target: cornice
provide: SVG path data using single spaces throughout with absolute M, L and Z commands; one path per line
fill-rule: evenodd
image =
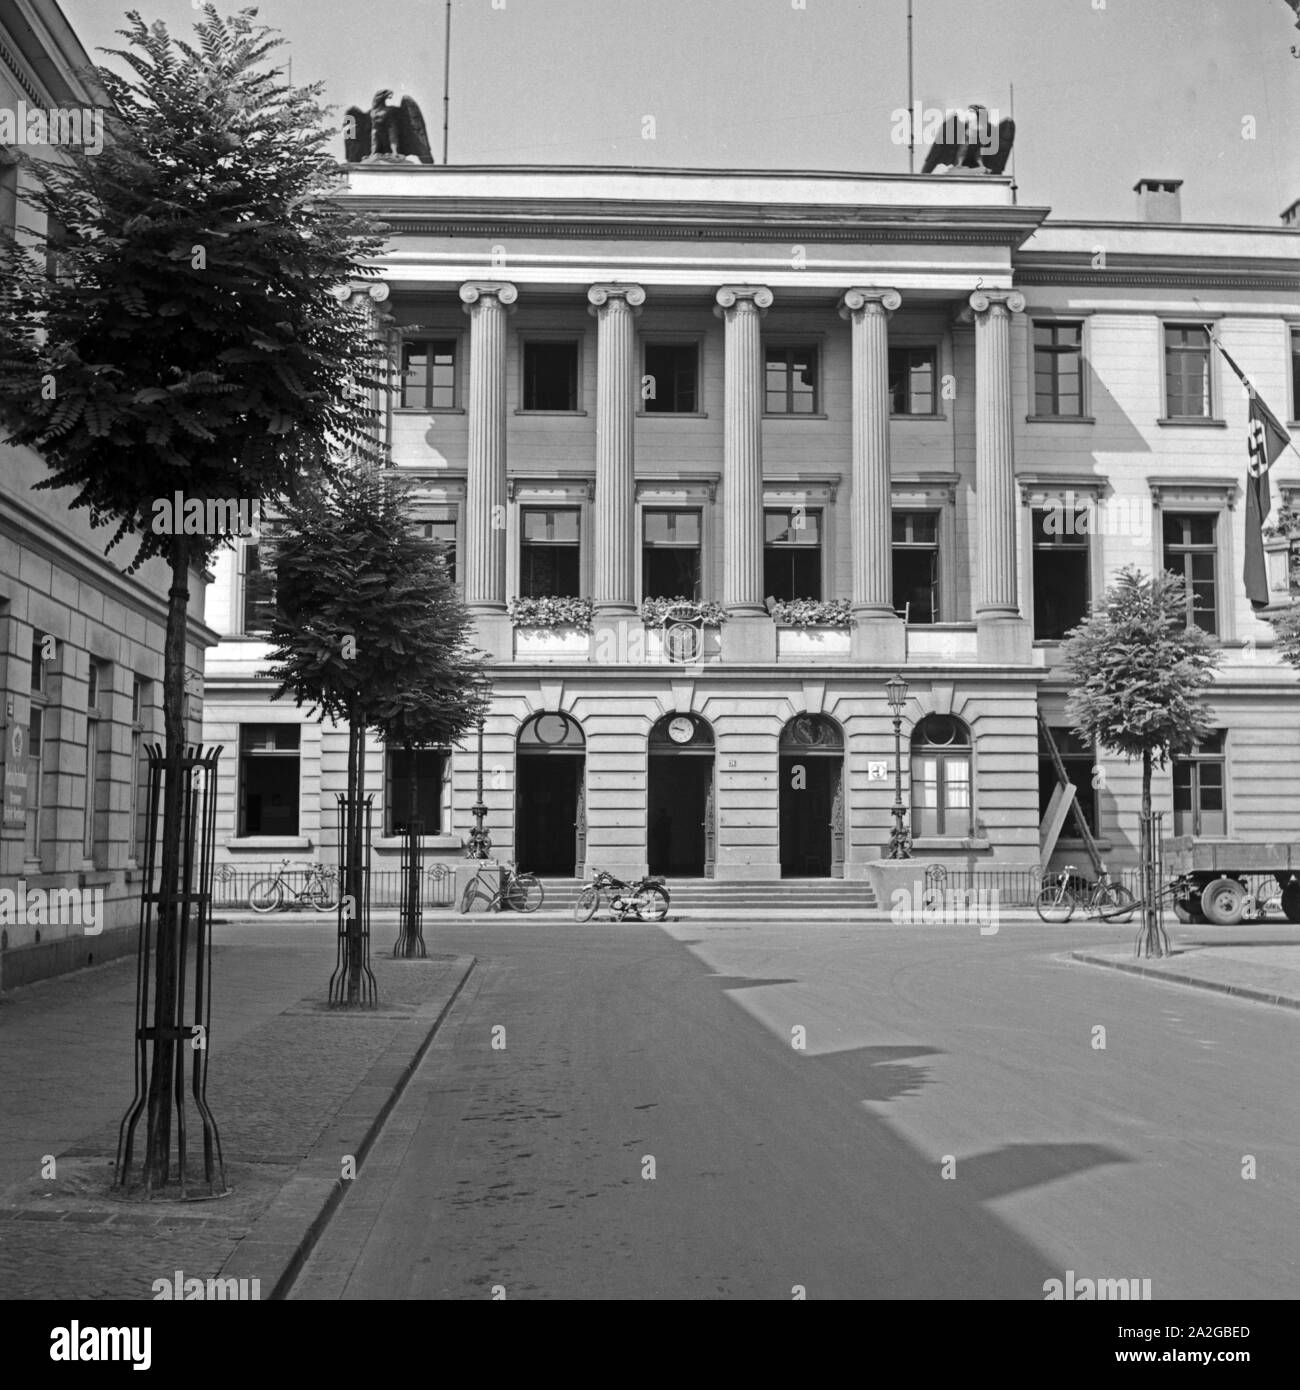
M 1278 290 L 1295 292 L 1300 289 L 1300 258 L 1218 257 L 1208 260 L 1203 257 L 1172 255 L 1155 257 L 1130 254 L 1107 254 L 1105 268 L 1095 267 L 1092 252 L 1022 252 L 1013 256 L 1013 273 L 1019 285 L 1140 285 L 1166 287 L 1190 284 L 1205 288 Z

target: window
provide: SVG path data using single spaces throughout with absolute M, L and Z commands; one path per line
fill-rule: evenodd
M 1169 418 L 1211 418 L 1211 388 L 1210 333 L 1206 325 L 1188 325 L 1166 324 L 1164 328 L 1165 348 L 1166 413 Z
M 106 862 L 108 835 L 108 807 L 111 747 L 110 701 L 111 697 L 111 667 L 109 663 L 92 660 L 89 669 L 87 714 L 86 781 L 83 814 L 83 855 L 102 868 Z
M 669 344 L 665 343 L 646 343 L 644 350 L 642 394 L 644 411 L 652 413 L 694 413 L 698 411 L 698 345 L 694 343 Z
M 578 364 L 579 346 L 577 342 L 526 341 L 523 346 L 523 409 L 530 411 L 549 411 L 572 412 L 578 410 Z
M 812 599 L 820 600 L 822 596 L 821 510 L 795 508 L 765 510 L 764 584 L 766 596 L 780 600 Z
M 48 218 L 46 228 L 45 262 L 46 276 L 51 280 L 63 280 L 70 274 L 66 249 L 69 241 L 67 229 L 62 223 L 52 218 Z
M 937 350 L 933 347 L 893 347 L 888 350 L 888 381 L 892 415 L 931 415 L 936 413 L 935 387 L 937 371 Z
M 1189 626 L 1195 625 L 1212 634 L 1217 633 L 1217 549 L 1215 537 L 1216 516 L 1208 513 L 1173 514 L 1165 513 L 1163 521 L 1164 567 L 1185 579 L 1188 593 L 1187 617 Z
M 244 836 L 297 836 L 299 820 L 299 765 L 300 729 L 298 725 L 276 724 L 272 725 L 245 725 L 240 727 L 239 796 L 239 835 Z
M 17 220 L 18 167 L 6 150 L 0 148 L 0 234 L 7 233 L 11 234 L 15 231 Z
M 28 860 L 40 860 L 43 842 L 42 826 L 43 800 L 44 741 L 46 708 L 33 700 L 29 718 L 27 760 L 27 796 L 25 820 L 25 854 Z
M 784 345 L 768 343 L 765 347 L 765 410 L 767 414 L 809 415 L 820 413 L 820 404 L 818 382 L 818 347 L 814 344 Z
M 911 742 L 912 833 L 914 837 L 965 837 L 971 834 L 971 760 L 969 731 L 963 722 L 951 716 L 931 715 L 921 720 L 914 729 Z
M 145 751 L 145 742 L 151 717 L 152 685 L 150 681 L 135 677 L 132 682 L 131 714 L 130 815 L 128 830 L 128 857 L 137 861 L 141 859 L 146 827 L 148 784 L 148 763 Z
M 1032 511 L 1032 572 L 1034 615 L 1034 639 L 1041 641 L 1059 641 L 1087 616 L 1090 599 L 1090 562 L 1087 509 L 1053 506 Z
M 938 535 L 939 513 L 931 511 L 895 511 L 892 516 L 893 607 L 911 623 L 926 624 L 939 622 L 939 544 Z
M 577 508 L 525 508 L 521 510 L 520 597 L 580 597 L 580 514 Z
M 1070 728 L 1052 728 L 1051 733 L 1069 782 L 1075 787 L 1075 804 L 1079 807 L 1091 834 L 1098 834 L 1096 791 L 1093 785 L 1094 752 Z M 1039 784 L 1039 807 L 1040 823 L 1058 786 L 1058 780 L 1045 737 L 1040 729 L 1038 750 Z M 1070 838 L 1077 833 L 1077 825 L 1072 814 L 1066 820 L 1062 834 Z
M 274 541 L 276 523 L 262 522 L 258 529 L 258 540 L 243 542 L 243 594 L 242 633 L 247 634 L 268 634 L 276 611 L 276 596 L 273 570 L 263 567 L 269 547 Z
M 1300 420 L 1300 328 L 1292 328 L 1290 334 L 1291 420 Z
M 402 346 L 401 381 L 401 409 L 450 410 L 457 408 L 456 353 L 456 339 L 405 341 Z
M 420 532 L 425 539 L 435 541 L 440 545 L 443 557 L 451 582 L 456 583 L 457 529 L 456 519 L 454 517 L 443 519 L 420 522 Z
M 701 552 L 701 512 L 697 510 L 647 509 L 643 511 L 642 594 L 646 598 L 670 598 L 683 597 L 694 600 L 700 598 Z
M 1082 322 L 1047 321 L 1033 323 L 1035 415 L 1048 417 L 1081 417 L 1083 413 L 1083 393 Z
M 1224 731 L 1216 730 L 1207 735 L 1190 754 L 1173 758 L 1174 836 L 1190 835 L 1194 836 L 1227 837 L 1226 825 Z
M 34 693 L 46 693 L 45 649 L 48 635 L 38 629 L 33 629 L 30 662 L 30 690 Z
M 415 816 L 424 823 L 423 835 L 441 834 L 442 820 L 442 793 L 447 754 L 436 749 L 407 751 L 401 748 L 388 748 L 385 759 L 385 835 L 396 836 L 405 834 L 411 817 L 412 774 L 415 780 Z

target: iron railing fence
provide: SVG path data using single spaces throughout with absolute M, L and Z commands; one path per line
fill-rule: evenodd
M 974 893 L 979 901 L 989 901 L 996 891 L 998 905 L 1004 909 L 1033 909 L 1044 887 L 1054 887 L 1058 880 L 1059 869 L 1043 873 L 1035 869 L 972 869 L 943 865 L 941 875 L 926 873 L 930 867 L 918 860 L 918 878 L 925 883 L 927 891 L 937 890 L 941 893 Z M 1141 898 L 1141 871 L 1135 867 L 1121 870 L 1111 870 L 1111 880 L 1132 892 L 1135 898 Z M 1081 865 L 1071 877 L 1071 889 L 1081 895 L 1089 893 L 1097 877 Z
M 248 863 L 217 865 L 213 887 L 213 907 L 218 910 L 244 910 L 248 908 L 249 891 L 255 882 L 281 874 L 284 882 L 298 892 L 303 892 L 310 870 L 305 864 L 282 868 L 279 862 L 260 864 Z M 421 875 L 421 905 L 425 907 L 448 907 L 454 904 L 455 875 L 453 867 L 446 863 L 428 865 Z M 399 866 L 371 870 L 371 902 L 373 907 L 396 908 L 401 905 L 403 873 Z M 305 897 L 299 904 L 286 894 L 285 910 L 290 911 L 296 907 L 312 910 Z M 338 869 L 332 865 L 320 866 L 328 876 L 337 881 Z

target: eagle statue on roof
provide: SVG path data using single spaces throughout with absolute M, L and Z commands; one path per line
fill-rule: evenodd
M 355 106 L 348 108 L 344 124 L 345 160 L 350 164 L 373 160 L 401 162 L 415 160 L 423 164 L 434 164 L 424 120 L 418 104 L 409 96 L 404 96 L 396 108 L 386 103 L 393 94 L 389 88 L 375 92 L 370 111 L 366 112 Z
M 986 107 L 973 105 L 945 119 L 927 155 L 921 173 L 928 174 L 942 167 L 958 172 L 982 171 L 997 175 L 1002 174 L 1009 160 L 1015 136 L 1015 121 L 1009 117 L 1001 119 L 995 126 Z

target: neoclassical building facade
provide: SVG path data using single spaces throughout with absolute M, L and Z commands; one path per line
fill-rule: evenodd
M 1133 222 L 1067 223 L 1016 201 L 1009 180 L 984 174 L 916 176 L 688 170 L 456 167 L 370 163 L 349 167 L 347 196 L 392 229 L 379 283 L 353 292 L 390 344 L 399 384 L 385 410 L 393 466 L 419 482 L 416 524 L 444 544 L 494 671 L 481 757 L 488 830 L 500 854 L 559 878 L 601 869 L 723 879 L 868 878 L 889 844 L 897 777 L 918 859 L 966 868 L 1038 866 L 1053 775 L 1039 725 L 1052 727 L 1085 816 L 1117 866 L 1135 860 L 1138 770 L 1082 745 L 1066 728 L 1059 642 L 1123 564 L 1176 569 L 1190 580 L 1190 618 L 1215 634 L 1224 660 L 1212 697 L 1217 733 L 1159 779 L 1168 830 L 1245 838 L 1300 834 L 1297 684 L 1241 590 L 1246 400 L 1213 344 L 1229 349 L 1282 419 L 1295 418 L 1300 338 L 1300 230 L 1183 224 L 1170 180 L 1141 182 Z M 208 658 L 204 736 L 231 749 L 220 797 L 222 854 L 237 862 L 333 854 L 332 793 L 341 789 L 345 736 L 271 700 L 263 672 L 266 595 L 255 538 L 221 559 L 207 611 L 224 640 Z M 461 856 L 481 762 L 474 738 L 465 747 L 415 758 L 374 745 L 367 760 L 380 859 L 395 857 L 413 775 L 433 855 Z M 1290 452 L 1274 467 L 1275 505 L 1300 488 L 1300 459 Z M 907 683 L 897 742 L 885 684 L 897 672 Z M 1056 857 L 1079 855 L 1067 825 Z

